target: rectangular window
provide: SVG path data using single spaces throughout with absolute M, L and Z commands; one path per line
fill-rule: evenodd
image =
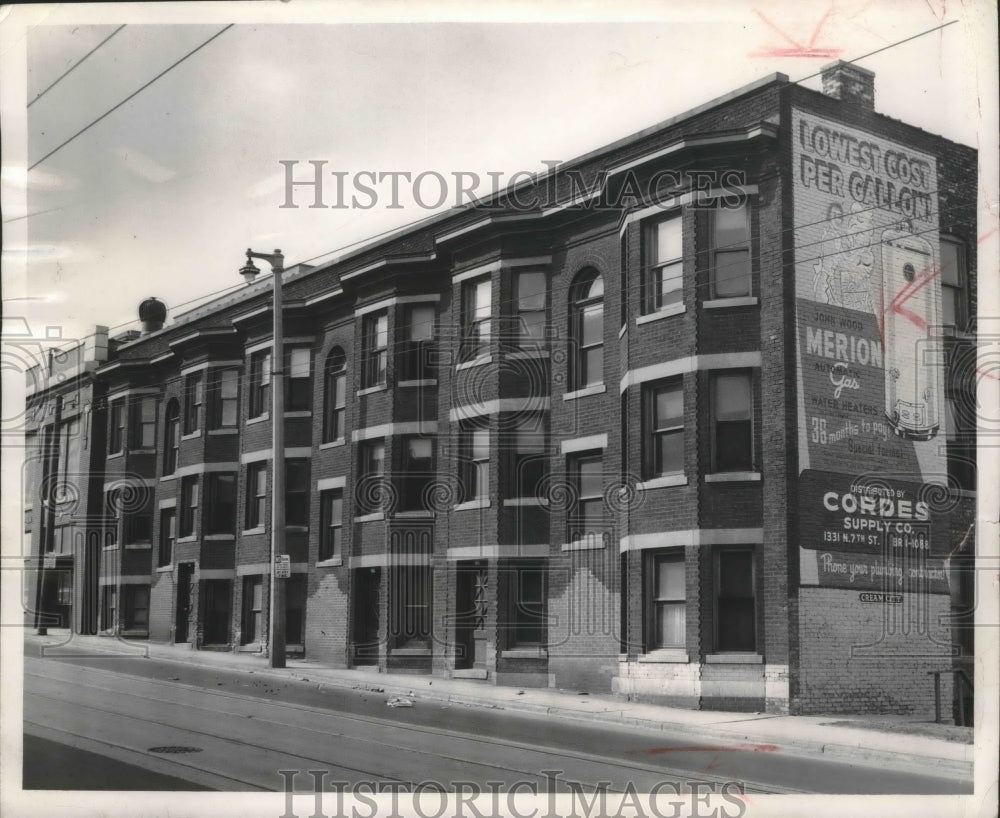
M 123 587 L 124 599 L 124 620 L 123 627 L 127 630 L 137 630 L 144 631 L 148 629 L 149 617 L 150 587 L 146 585 L 127 585 Z
M 123 501 L 121 489 L 111 489 L 106 496 L 106 534 L 105 545 L 109 546 L 118 545 L 121 534 L 123 520 L 122 505 Z M 50 541 L 47 545 L 47 550 L 52 550 L 53 545 Z
M 492 312 L 492 280 L 487 277 L 463 283 L 462 298 L 462 361 L 468 361 L 489 353 L 492 330 L 491 318 Z
M 65 477 L 79 471 L 82 465 L 80 461 L 80 422 L 75 418 L 67 421 L 62 425 L 60 447 L 60 460 L 59 471 L 61 475 Z M 31 453 L 25 462 L 31 462 Z M 28 486 L 33 486 L 29 481 Z
M 653 385 L 646 390 L 646 411 L 644 420 L 646 431 L 645 449 L 646 459 L 645 478 L 650 479 L 665 475 L 684 473 L 684 427 L 683 384 L 678 380 L 670 383 Z
M 180 527 L 179 536 L 184 537 L 194 536 L 196 524 L 195 520 L 198 503 L 198 478 L 194 476 L 182 477 L 181 490 Z
M 238 405 L 239 373 L 238 369 L 220 369 L 213 372 L 211 378 L 210 392 L 211 398 L 211 428 L 215 429 L 236 427 L 238 420 Z
M 320 498 L 321 510 L 319 551 L 318 556 L 319 561 L 331 560 L 340 557 L 342 552 L 343 516 L 343 491 L 339 489 L 322 491 Z
M 540 488 L 547 470 L 546 447 L 546 437 L 541 418 L 528 416 L 520 419 L 516 427 L 512 431 L 512 439 L 508 441 L 508 449 L 511 453 L 510 466 L 510 486 L 509 497 L 514 498 L 534 498 L 539 496 Z
M 435 308 L 432 303 L 408 305 L 405 311 L 405 338 L 401 350 L 400 369 L 401 373 L 400 380 L 417 380 L 432 379 L 436 376 L 433 365 L 433 341 L 435 334 Z
M 141 398 L 132 405 L 131 440 L 131 447 L 138 449 L 154 449 L 156 445 L 156 427 L 157 399 L 151 396 Z
M 161 510 L 160 519 L 160 535 L 158 559 L 158 565 L 162 567 L 171 565 L 173 560 L 174 548 L 177 536 L 177 525 L 176 511 L 173 507 Z
M 333 442 L 345 439 L 346 419 L 346 388 L 347 382 L 344 356 L 341 354 L 330 357 L 327 362 L 325 393 L 324 442 Z
M 460 429 L 460 443 L 459 447 L 461 478 L 461 492 L 462 502 L 488 498 L 489 494 L 489 460 L 490 450 L 489 429 L 477 427 L 471 424 L 464 424 Z
M 419 436 L 406 436 L 401 439 L 402 457 L 401 469 L 402 475 L 402 483 L 400 487 L 400 509 L 405 511 L 414 510 L 421 510 L 425 508 L 425 491 L 435 477 L 433 452 L 434 454 L 433 439 Z
M 235 534 L 236 512 L 236 473 L 208 473 L 207 478 L 207 488 L 205 534 Z
M 263 576 L 259 575 L 244 576 L 243 587 L 243 616 L 241 640 L 241 644 L 245 645 L 259 643 L 263 639 L 264 592 Z
M 307 411 L 312 409 L 311 368 L 311 350 L 306 347 L 293 347 L 286 354 L 286 362 L 287 370 L 286 411 Z
M 942 236 L 940 242 L 942 311 L 941 322 L 944 326 L 964 330 L 967 320 L 965 287 L 966 271 L 965 248 L 962 243 Z
M 726 372 L 713 374 L 712 381 L 713 463 L 715 472 L 736 471 L 751 471 L 754 467 L 753 444 L 753 423 L 752 378 L 750 372 Z
M 755 606 L 753 552 L 749 547 L 716 551 L 716 650 L 720 652 L 748 652 L 756 650 L 756 617 Z
M 601 452 L 592 452 L 571 456 L 568 463 L 569 476 L 576 494 L 576 502 L 568 517 L 568 541 L 573 542 L 595 538 L 599 542 L 603 539 L 604 523 L 604 505 L 603 490 L 604 486 L 603 463 L 603 456 Z
M 286 460 L 285 511 L 285 522 L 287 526 L 309 526 L 309 479 L 310 465 L 307 459 L 297 458 Z
M 384 313 L 365 316 L 363 321 L 362 370 L 362 387 L 367 388 L 384 385 L 387 381 L 388 333 L 388 314 Z
M 265 415 L 268 411 L 270 403 L 271 373 L 271 354 L 269 350 L 263 350 L 252 354 L 250 360 L 249 389 L 249 418 L 255 418 Z
M 597 301 L 578 306 L 575 317 L 577 324 L 575 337 L 578 342 L 573 388 L 580 389 L 603 383 L 604 368 L 603 341 L 604 343 L 603 301 Z
M 514 647 L 542 646 L 546 643 L 547 591 L 547 572 L 544 560 L 532 560 L 510 565 L 508 569 L 509 629 L 509 646 Z
M 173 474 L 176 470 L 178 465 L 181 430 L 180 412 L 178 403 L 175 398 L 168 405 L 165 421 L 165 447 L 163 472 L 164 476 Z
M 647 314 L 656 312 L 674 304 L 681 304 L 683 295 L 683 245 L 682 218 L 680 213 L 648 225 L 646 233 L 646 275 L 643 284 L 643 312 Z
M 110 409 L 110 419 L 109 454 L 115 454 L 123 452 L 125 439 L 125 425 L 126 421 L 124 400 L 117 400 L 112 403 Z
M 198 430 L 201 426 L 201 416 L 203 401 L 203 380 L 201 371 L 187 375 L 185 379 L 184 395 L 185 399 L 184 423 L 183 428 L 184 434 L 190 434 Z
M 124 535 L 126 544 L 144 544 L 152 542 L 152 517 L 151 513 L 144 511 L 134 511 L 127 514 L 124 519 L 125 526 Z
M 721 207 L 714 211 L 711 278 L 713 297 L 720 298 L 747 296 L 751 294 L 750 235 L 747 206 L 744 204 L 737 208 Z
M 652 554 L 649 560 L 649 567 L 652 572 L 650 587 L 651 599 L 651 626 L 649 632 L 649 649 L 676 649 L 685 647 L 686 620 L 685 564 L 683 552 Z
M 246 516 L 246 529 L 255 529 L 264 526 L 267 495 L 267 461 L 261 461 L 247 465 Z
M 355 492 L 358 504 L 358 514 L 366 514 L 378 512 L 381 508 L 381 502 L 384 491 L 382 484 L 384 472 L 385 446 L 383 440 L 368 440 L 359 445 L 359 473 L 360 477 Z
M 515 278 L 517 317 L 516 339 L 519 347 L 540 348 L 545 339 L 547 294 L 547 278 L 545 273 L 540 271 L 519 272 Z

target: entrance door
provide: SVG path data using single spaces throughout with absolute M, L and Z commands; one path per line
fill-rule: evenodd
M 486 623 L 488 576 L 486 563 L 482 561 L 457 562 L 456 625 L 456 669 L 484 669 L 486 652 Z
M 204 645 L 226 645 L 229 641 L 231 606 L 231 581 L 226 579 L 205 580 L 203 584 L 204 594 Z
M 178 563 L 177 570 L 175 629 L 175 643 L 189 643 L 189 627 L 191 592 L 191 585 L 193 577 L 194 567 L 193 563 Z
M 379 656 L 379 628 L 380 568 L 362 568 L 356 570 L 354 588 L 354 665 L 377 664 Z
M 262 640 L 263 618 L 263 576 L 259 575 L 244 576 L 243 598 L 242 645 L 249 645 L 258 643 Z

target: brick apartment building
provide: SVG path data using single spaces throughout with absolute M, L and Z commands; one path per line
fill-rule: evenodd
M 968 662 L 972 643 L 955 612 L 971 605 L 966 566 L 974 554 L 975 419 L 973 391 L 977 152 L 875 112 L 873 74 L 839 62 L 824 70 L 822 94 L 774 75 L 571 162 L 479 205 L 429 219 L 324 265 L 285 271 L 286 528 L 292 575 L 286 582 L 288 649 L 324 663 L 602 692 L 693 707 L 791 712 L 933 712 L 933 672 Z M 42 611 L 65 613 L 73 630 L 190 644 L 195 650 L 266 651 L 270 510 L 270 281 L 266 278 L 166 322 L 157 301 L 144 302 L 145 331 L 106 340 L 73 380 L 35 371 L 29 398 L 29 514 L 26 518 Z M 86 475 L 72 509 L 58 486 L 61 473 Z

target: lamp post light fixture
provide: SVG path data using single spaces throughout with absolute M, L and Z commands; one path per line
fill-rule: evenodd
M 283 333 L 282 313 L 283 309 L 282 287 L 283 255 L 279 249 L 270 254 L 257 253 L 248 248 L 246 252 L 247 262 L 239 272 L 250 285 L 260 272 L 251 259 L 260 259 L 269 262 L 273 273 L 273 333 L 270 376 L 272 395 L 271 417 L 272 433 L 271 549 L 269 595 L 268 653 L 271 668 L 282 668 L 286 666 L 285 602 L 286 592 L 284 579 L 276 577 L 279 557 L 286 555 L 285 538 L 284 376 Z

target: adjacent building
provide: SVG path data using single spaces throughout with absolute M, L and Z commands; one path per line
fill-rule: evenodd
M 73 628 L 191 645 L 194 649 L 261 652 L 267 647 L 272 422 L 285 424 L 288 649 L 323 663 L 602 692 L 693 707 L 781 712 L 933 712 L 935 670 L 950 697 L 953 669 L 972 649 L 960 616 L 971 604 L 967 568 L 974 556 L 976 151 L 874 112 L 874 75 L 842 61 L 824 69 L 822 94 L 774 75 L 571 162 L 479 205 L 426 220 L 326 264 L 292 268 L 285 275 L 285 418 L 271 418 L 271 284 L 266 278 L 165 323 L 159 302 L 144 303 L 145 331 L 110 350 L 86 381 L 101 409 L 81 416 L 89 437 L 75 455 L 89 463 L 88 508 L 103 510 L 74 557 Z M 32 506 L 34 555 L 70 559 L 54 522 L 37 519 L 45 500 Z M 70 417 L 64 405 L 34 436 L 55 440 Z M 29 402 L 60 400 L 53 388 Z

